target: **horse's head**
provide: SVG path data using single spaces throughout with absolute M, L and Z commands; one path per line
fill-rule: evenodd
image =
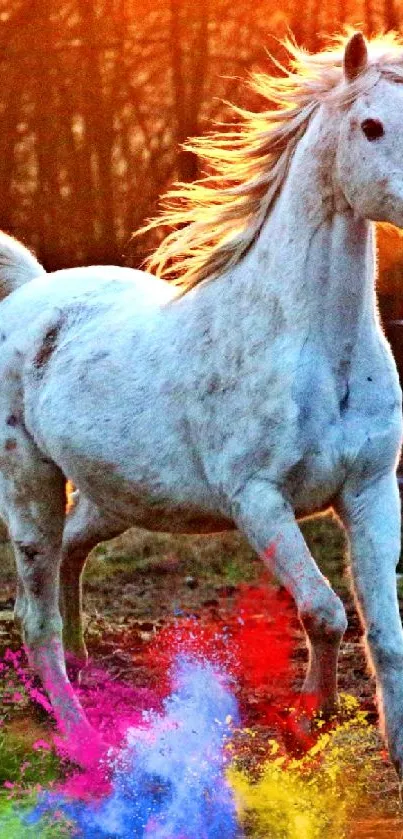
M 355 33 L 347 43 L 344 56 L 344 84 L 351 88 L 351 103 L 342 111 L 337 155 L 336 179 L 348 203 L 358 216 L 377 221 L 386 221 L 403 228 L 403 77 L 400 63 L 400 73 L 394 74 L 391 67 L 385 72 L 380 64 L 369 59 L 366 42 L 361 33 Z

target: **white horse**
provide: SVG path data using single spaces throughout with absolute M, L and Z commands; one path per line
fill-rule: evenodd
M 258 115 L 240 111 L 240 126 L 226 134 L 215 134 L 192 144 L 213 168 L 213 175 L 171 193 L 162 221 L 174 227 L 150 261 L 150 270 L 180 278 L 184 293 L 151 274 L 115 267 L 78 268 L 47 275 L 23 246 L 4 236 L 0 243 L 3 301 L 0 306 L 0 508 L 14 545 L 19 579 L 16 613 L 22 623 L 31 661 L 48 692 L 60 724 L 73 743 L 93 734 L 66 675 L 58 588 L 64 608 L 66 649 L 85 661 L 80 612 L 80 573 L 91 546 L 131 526 L 199 533 L 238 527 L 295 600 L 309 646 L 309 664 L 303 691 L 316 694 L 323 712 L 337 705 L 337 656 L 346 623 L 344 607 L 312 559 L 295 518 L 333 506 L 347 529 L 351 548 L 351 568 L 370 659 L 375 671 L 390 753 L 399 773 L 403 765 L 403 636 L 397 600 L 395 570 L 400 544 L 400 510 L 395 471 L 402 434 L 401 395 L 396 368 L 376 314 L 373 219 L 403 226 L 403 47 L 393 35 L 375 39 L 368 45 L 359 32 L 327 52 L 311 56 L 288 43 L 292 70 L 280 78 L 257 77 L 254 86 L 275 106 Z M 79 488 L 75 510 L 65 519 L 65 476 Z

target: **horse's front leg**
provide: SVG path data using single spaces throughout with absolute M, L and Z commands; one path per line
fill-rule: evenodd
M 400 502 L 396 477 L 394 473 L 373 481 L 367 485 L 359 485 L 353 481 L 346 484 L 340 497 L 339 512 L 349 535 L 351 554 L 351 569 L 357 604 L 365 633 L 366 649 L 376 677 L 380 712 L 391 757 L 401 778 L 403 774 L 403 634 L 397 595 L 396 568 L 400 552 Z
M 332 713 L 337 706 L 337 665 L 339 646 L 347 624 L 344 607 L 337 595 L 332 590 L 327 579 L 322 575 L 309 551 L 295 518 L 294 513 L 288 502 L 279 491 L 266 481 L 252 480 L 246 485 L 233 502 L 233 515 L 238 526 L 257 550 L 271 571 L 293 596 L 298 610 L 298 614 L 307 636 L 309 651 L 309 661 L 307 674 L 302 690 L 302 694 L 309 694 L 319 712 Z

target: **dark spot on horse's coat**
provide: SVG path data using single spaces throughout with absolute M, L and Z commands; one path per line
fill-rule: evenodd
M 39 552 L 37 548 L 32 545 L 28 545 L 18 541 L 15 542 L 17 546 L 20 551 L 28 561 L 32 562 L 37 556 Z
M 367 381 L 371 382 L 373 381 L 371 376 L 368 376 L 367 379 Z
M 13 414 L 12 414 L 8 416 L 6 420 L 6 424 L 11 427 L 16 427 L 14 426 L 18 425 L 18 417 Z
M 344 395 L 340 401 L 339 405 L 341 413 L 345 411 L 347 409 L 349 401 L 349 386 L 347 382 L 345 394 Z
M 44 337 L 42 345 L 35 357 L 33 363 L 37 371 L 42 371 L 50 359 L 57 346 L 57 341 L 63 322 L 60 321 L 47 331 Z
M 286 326 L 286 319 L 282 303 L 281 303 L 280 299 L 274 296 L 272 302 L 272 311 L 270 312 L 271 326 L 271 330 L 273 338 L 277 337 L 277 336 L 283 332 Z
M 17 446 L 17 442 L 16 440 L 11 438 L 7 438 L 4 447 L 6 451 L 16 450 Z
M 1 333 L 0 336 L 0 342 L 5 342 L 7 337 L 5 333 Z
M 108 351 L 104 350 L 99 350 L 98 352 L 94 353 L 95 354 L 91 357 L 91 361 L 94 362 L 100 361 L 104 359 L 109 355 Z
M 207 393 L 211 394 L 217 392 L 220 388 L 221 384 L 221 380 L 219 376 L 217 374 L 213 374 L 207 383 L 207 388 L 206 386 Z
M 202 334 L 204 341 L 204 345 L 210 345 L 212 342 L 211 328 L 210 325 L 206 325 L 208 326 L 205 326 L 202 332 Z

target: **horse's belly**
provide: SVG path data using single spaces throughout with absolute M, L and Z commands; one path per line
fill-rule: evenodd
M 235 528 L 234 522 L 209 506 L 190 502 L 178 502 L 173 498 L 163 498 L 149 492 L 146 488 L 124 482 L 112 489 L 107 478 L 102 486 L 88 478 L 83 481 L 79 478 L 76 485 L 105 517 L 124 529 L 135 526 L 152 531 L 191 534 L 208 534 L 231 530 Z
M 133 508 L 131 515 L 131 526 L 140 527 L 151 531 L 187 534 L 211 534 L 234 530 L 235 526 L 234 522 L 219 515 L 214 515 L 196 509 L 183 507 L 179 508 L 160 507 L 156 509 L 147 509 L 144 504 Z

